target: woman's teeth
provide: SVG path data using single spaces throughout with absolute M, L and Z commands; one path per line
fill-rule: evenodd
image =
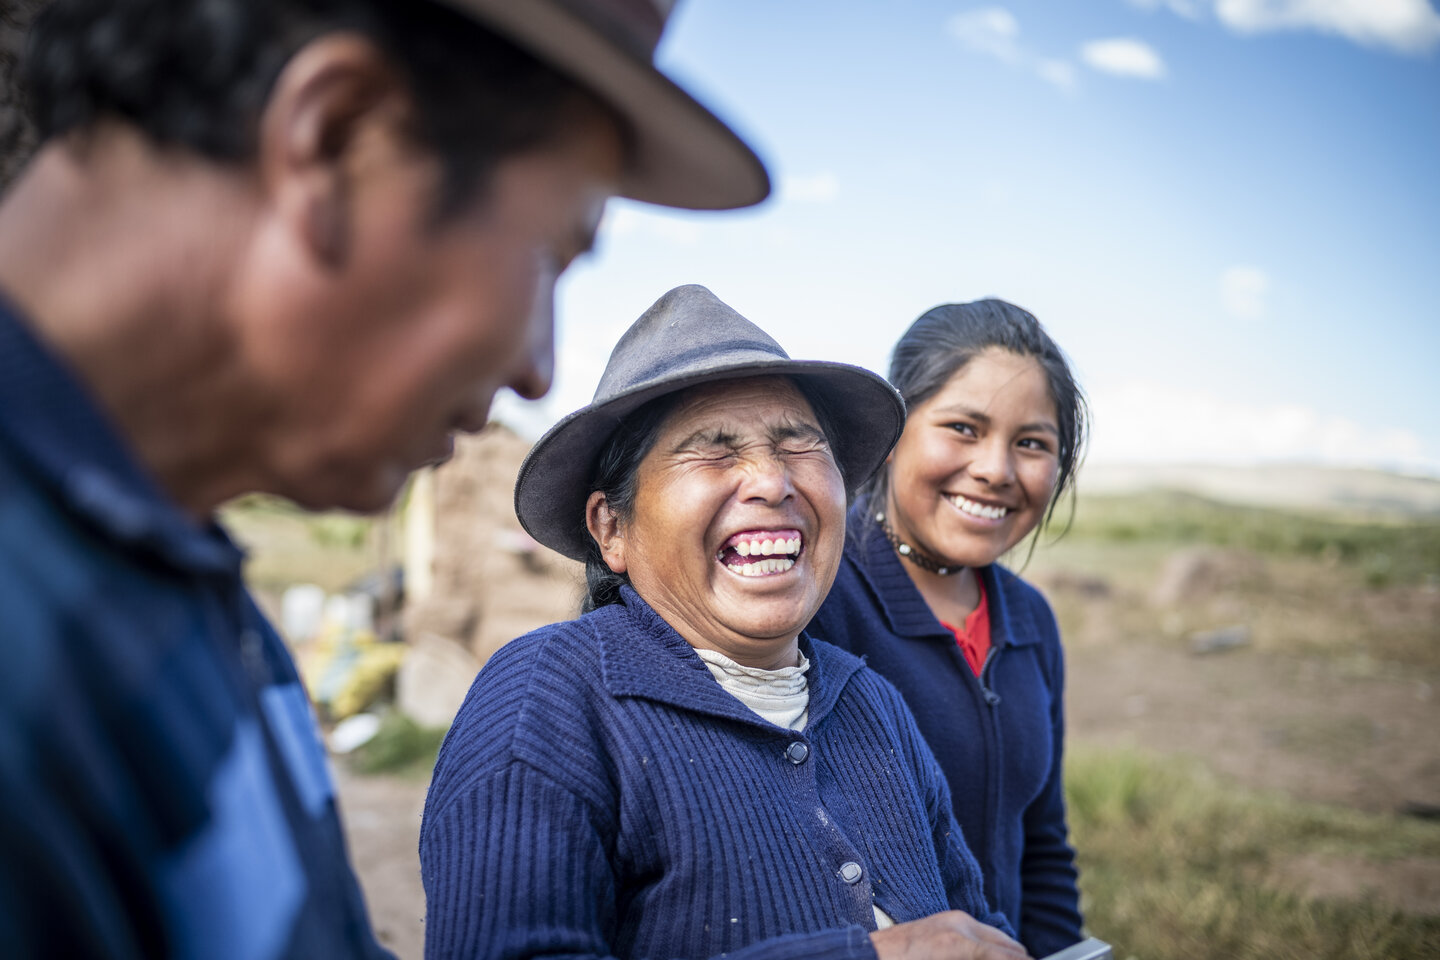
M 798 530 L 779 530 L 775 531 L 754 531 L 738 534 L 730 538 L 720 552 L 718 559 L 733 572 L 743 576 L 757 577 L 785 572 L 793 567 L 802 548 L 802 538 Z
M 783 572 L 794 566 L 795 561 L 789 557 L 781 558 L 765 559 L 752 563 L 747 563 L 739 565 L 729 564 L 729 569 L 743 576 L 761 576 Z
M 798 554 L 801 542 L 799 537 L 784 539 L 766 539 L 758 542 L 742 541 L 735 545 L 736 551 L 742 556 L 759 555 L 770 556 L 774 554 Z
M 988 519 L 1001 519 L 1010 511 L 1005 507 L 992 507 L 968 499 L 960 495 L 948 495 L 949 500 L 962 511 L 977 517 Z

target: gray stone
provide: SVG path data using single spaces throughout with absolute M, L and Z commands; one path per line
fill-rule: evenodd
M 1249 645 L 1251 641 L 1250 628 L 1244 624 L 1195 633 L 1189 637 L 1190 652 L 1195 655 L 1206 655 L 1230 650 Z
M 430 633 L 421 632 L 415 635 L 398 673 L 396 683 L 396 707 L 422 727 L 449 727 L 481 665 L 464 646 L 452 640 Z

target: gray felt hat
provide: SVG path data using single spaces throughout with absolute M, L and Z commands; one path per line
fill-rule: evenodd
M 621 196 L 668 206 L 698 209 L 734 208 L 759 203 L 771 190 L 766 169 L 750 148 L 725 124 L 655 68 L 652 60 L 675 0 L 441 0 L 448 5 L 462 11 L 588 87 L 620 113 L 626 120 L 634 137 L 632 163 L 620 182 Z
M 773 339 L 701 285 L 685 285 L 667 292 L 626 331 L 613 351 L 591 403 L 561 420 L 535 444 L 520 468 L 515 490 L 515 509 L 521 524 L 536 540 L 572 558 L 582 560 L 590 539 L 583 516 L 599 455 L 625 417 L 652 399 L 703 383 L 755 376 L 791 376 L 824 397 L 838 435 L 828 438 L 851 494 L 876 471 L 901 434 L 906 414 L 901 396 L 883 377 L 862 368 L 835 362 L 794 360 Z

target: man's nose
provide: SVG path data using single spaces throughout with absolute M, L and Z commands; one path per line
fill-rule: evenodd
M 518 370 L 508 385 L 523 398 L 533 400 L 543 397 L 549 390 L 553 382 L 554 366 L 554 290 L 557 277 L 553 268 L 542 268 L 531 314 L 527 323 L 526 338 Z

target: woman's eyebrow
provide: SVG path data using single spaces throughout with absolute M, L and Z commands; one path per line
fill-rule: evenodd
M 824 433 L 817 425 L 802 421 L 782 424 L 771 429 L 770 436 L 772 442 L 799 439 L 829 442 Z
M 982 411 L 977 409 L 956 405 L 936 408 L 936 413 L 946 416 L 957 416 L 966 417 L 988 425 L 991 421 L 990 416 Z
M 672 450 L 676 452 L 695 447 L 736 447 L 739 442 L 739 437 L 723 428 L 713 427 L 702 427 L 675 444 Z
M 982 411 L 971 408 L 959 406 L 939 407 L 936 412 L 944 416 L 959 416 L 974 420 L 988 427 L 992 422 L 992 418 Z M 1019 426 L 1019 432 L 1036 431 L 1047 432 L 1059 436 L 1058 426 L 1049 421 L 1035 421 Z

